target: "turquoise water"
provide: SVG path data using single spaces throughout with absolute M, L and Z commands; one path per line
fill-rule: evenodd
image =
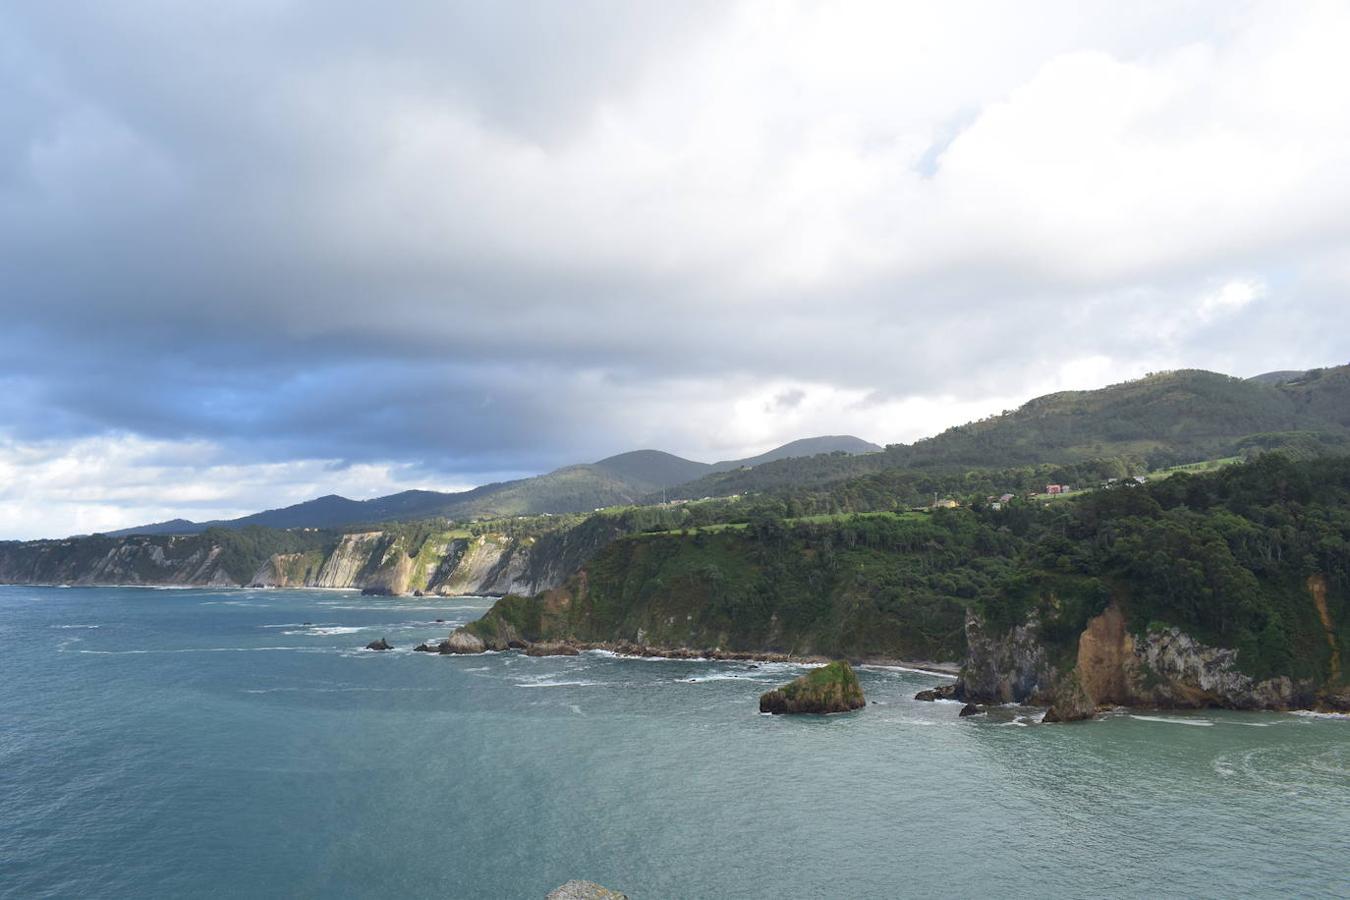
M 1292 715 L 1231 713 L 1119 715 L 1081 726 L 1030 726 L 1030 711 L 1001 710 L 995 720 L 957 719 L 957 705 L 914 703 L 912 693 L 943 681 L 939 676 L 880 668 L 860 671 L 870 706 L 846 717 L 784 718 L 757 715 L 756 695 L 799 671 L 790 666 L 581 657 L 534 659 L 514 654 L 450 657 L 411 653 L 410 646 L 481 614 L 488 601 L 366 598 L 346 592 L 0 588 L 0 894 L 7 896 L 420 896 L 537 898 L 569 878 L 592 879 L 642 898 L 764 897 L 1350 896 L 1350 721 Z M 399 649 L 386 654 L 357 649 L 383 634 Z

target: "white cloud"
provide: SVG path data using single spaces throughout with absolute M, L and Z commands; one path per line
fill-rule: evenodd
M 1154 369 L 1199 366 L 1247 374 L 1350 358 L 1343 312 L 1350 300 L 1350 7 L 1336 3 L 748 3 L 700 6 L 573 7 L 527 20 L 509 7 L 413 3 L 400 18 L 306 2 L 187 11 L 126 3 L 74 15 L 47 4 L 0 11 L 0 87 L 9 88 L 0 137 L 1 378 L 0 427 L 29 443 L 6 448 L 10 530 L 80 530 L 209 509 L 213 516 L 290 502 L 308 490 L 353 493 L 417 481 L 428 459 L 458 473 L 488 457 L 561 463 L 652 445 L 708 460 L 748 454 L 803 435 L 847 431 L 878 442 L 911 440 L 1053 389 L 1095 387 Z M 220 447 L 248 454 L 247 427 L 269 448 L 221 469 Z M 150 441 L 166 462 L 141 457 L 128 440 Z M 65 444 L 33 443 L 64 427 L 75 437 Z M 339 456 L 369 467 L 330 471 Z
M 153 441 L 131 436 L 109 436 L 69 442 L 26 443 L 0 440 L 0 539 L 24 539 L 106 531 L 178 517 L 205 520 L 236 517 L 264 509 L 285 506 L 335 491 L 358 500 L 416 487 L 460 491 L 472 486 L 425 478 L 407 466 L 397 464 L 337 466 L 331 460 L 296 460 L 283 463 L 242 465 L 226 462 L 227 454 L 207 443 Z

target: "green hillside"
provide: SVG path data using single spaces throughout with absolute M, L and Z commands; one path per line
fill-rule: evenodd
M 1256 678 L 1284 675 L 1317 683 L 1340 683 L 1350 651 L 1350 458 L 1295 462 L 1269 455 L 1202 476 L 1181 473 L 1147 486 L 1129 483 L 1051 505 L 1016 503 L 1003 507 L 792 521 L 760 516 L 746 528 L 622 536 L 600 552 L 565 587 L 530 598 L 506 598 L 470 629 L 488 640 L 512 630 L 530 640 L 631 641 L 661 646 L 840 656 L 956 660 L 966 655 L 966 610 L 978 612 L 995 631 L 1022 623 L 1035 611 L 1050 657 L 1070 660 L 1086 622 L 1115 600 L 1138 631 L 1176 627 L 1209 644 L 1236 649 L 1238 667 Z M 1322 596 L 1309 594 L 1315 578 Z
M 1279 449 L 1299 457 L 1350 450 L 1350 366 L 1304 372 L 1291 381 L 1246 380 L 1199 370 L 1166 372 L 1096 390 L 1062 392 L 1033 399 L 1018 409 L 956 427 L 910 445 L 891 445 L 881 453 L 853 456 L 819 456 L 770 462 L 750 470 L 715 473 L 680 487 L 676 493 L 684 498 L 814 486 L 896 469 L 946 470 L 1082 463 L 1095 460 L 1115 460 L 1141 472 L 1206 459 Z

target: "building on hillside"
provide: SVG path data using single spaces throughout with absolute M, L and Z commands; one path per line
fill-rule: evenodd
M 932 508 L 956 508 L 960 505 L 956 500 L 949 498 L 934 501 Z
M 1046 484 L 1044 494 L 1054 495 L 1062 493 L 1064 490 L 1064 486 L 1059 484 Z

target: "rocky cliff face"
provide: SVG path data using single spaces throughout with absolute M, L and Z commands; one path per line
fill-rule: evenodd
M 556 537 L 514 539 L 501 533 L 471 537 L 431 534 L 412 546 L 407 532 L 372 531 L 309 537 L 310 548 L 261 555 L 267 547 L 306 542 L 287 532 L 267 532 L 246 542 L 235 535 L 140 536 L 116 538 L 96 536 L 66 540 L 0 544 L 0 583 L 29 584 L 305 587 L 370 589 L 395 595 L 420 591 L 437 595 L 535 593 L 555 587 L 602 542 L 569 541 Z
M 223 586 L 237 583 L 223 565 L 221 548 L 187 537 L 168 537 L 157 540 L 78 539 L 0 545 L 0 583 L 30 583 L 79 585 L 112 584 L 146 585 L 187 584 L 206 586 Z
M 1282 676 L 1259 680 L 1239 670 L 1237 650 L 1207 645 L 1176 628 L 1155 627 L 1142 633 L 1132 630 L 1121 607 L 1113 602 L 1104 612 L 1092 618 L 1079 636 L 1076 655 L 1058 665 L 1051 663 L 1034 616 L 1024 624 L 1001 634 L 990 635 L 981 618 L 972 615 L 966 624 L 970 650 L 957 691 L 958 697 L 978 702 L 1023 702 L 1051 706 L 1047 721 L 1065 721 L 1090 717 L 1099 708 L 1117 705 L 1138 707 L 1262 709 L 1279 710 L 1325 706 L 1339 708 L 1339 672 L 1329 673 L 1325 684 Z
M 1047 651 L 1041 639 L 1041 624 L 1034 612 L 1025 623 L 1002 633 L 990 628 L 978 614 L 968 610 L 966 621 L 968 652 L 957 694 L 960 699 L 984 703 L 1029 702 L 1044 696 L 1052 689 L 1057 673 L 1049 661 Z

